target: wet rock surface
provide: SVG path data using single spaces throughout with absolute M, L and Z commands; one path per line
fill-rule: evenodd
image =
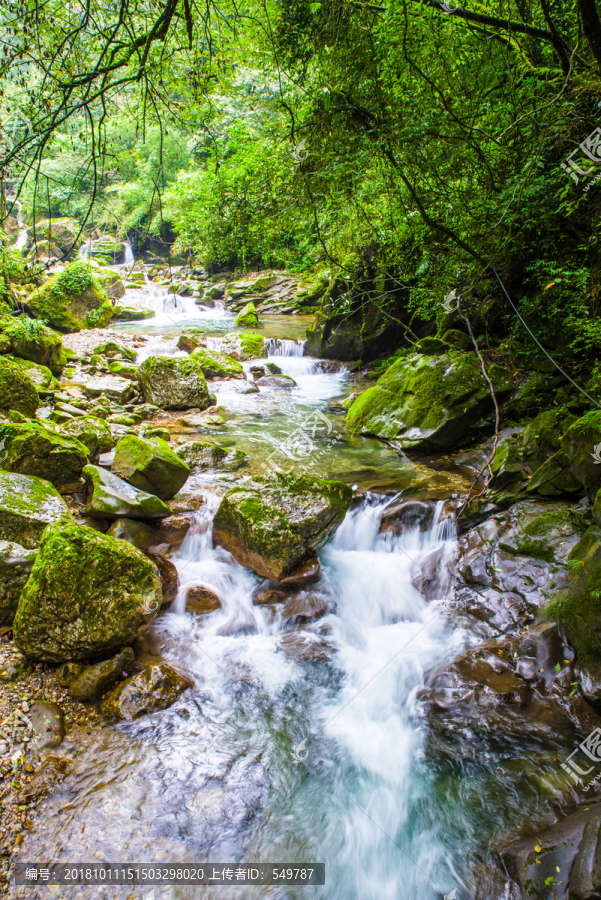
M 102 704 L 102 711 L 105 716 L 130 721 L 171 706 L 185 690 L 192 686 L 189 680 L 166 664 L 149 666 L 140 673 L 125 680 L 106 697 Z

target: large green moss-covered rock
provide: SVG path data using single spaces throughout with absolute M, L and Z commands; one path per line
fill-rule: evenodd
M 164 500 L 169 500 L 183 487 L 190 473 L 190 467 L 171 448 L 167 442 L 159 438 L 143 439 L 133 435 L 127 435 L 117 442 L 112 471 L 139 489 L 155 495 Z
M 164 356 L 150 356 L 139 366 L 138 378 L 146 402 L 154 404 L 163 409 L 179 409 L 196 408 L 204 409 L 209 406 L 209 392 L 201 364 L 192 357 L 183 358 Z
M 10 342 L 10 349 L 15 356 L 43 365 L 49 368 L 54 375 L 60 375 L 63 368 L 67 363 L 67 357 L 63 348 L 61 335 L 41 323 L 24 316 L 1 321 L 0 326 Z
M 17 609 L 20 594 L 28 579 L 37 554 L 36 550 L 29 550 L 17 543 L 0 540 L 0 626 L 11 626 Z
M 62 498 L 50 482 L 42 479 L 0 471 L 0 539 L 17 543 L 30 550 L 38 547 L 44 530 L 48 525 L 64 519 L 70 520 L 70 512 Z
M 572 473 L 569 460 L 562 451 L 558 451 L 541 465 L 533 474 L 527 488 L 529 493 L 535 493 L 546 498 L 564 495 L 572 495 L 579 496 L 584 494 L 584 489 L 582 484 Z
M 324 480 L 316 477 L 277 474 L 269 477 L 259 476 L 233 488 L 224 495 L 214 519 L 213 530 L 213 545 L 227 548 L 241 565 L 253 568 L 259 574 L 276 580 L 288 575 L 326 543 L 343 519 L 352 501 L 352 489 L 341 482 Z
M 20 358 L 13 358 L 13 362 L 21 368 L 32 380 L 38 393 L 44 393 L 59 390 L 60 385 L 58 381 L 53 375 L 50 369 L 45 366 Z
M 347 415 L 347 426 L 351 432 L 372 434 L 378 437 L 397 440 L 405 448 L 449 448 L 465 437 L 471 427 L 492 411 L 493 402 L 479 362 L 475 356 L 457 351 L 451 351 L 442 357 L 414 355 L 400 359 L 392 365 L 374 386 L 359 396 L 352 405 Z M 512 391 L 511 373 L 494 365 L 489 365 L 488 371 L 499 400 Z
M 236 325 L 244 327 L 259 327 L 259 320 L 254 302 L 250 301 L 244 307 L 236 317 L 235 322 Z
M 61 433 L 69 437 L 73 437 L 80 441 L 87 449 L 89 454 L 89 461 L 93 464 L 97 462 L 100 454 L 111 451 L 115 443 L 109 425 L 101 418 L 91 415 L 86 415 L 72 419 L 61 427 Z
M 188 464 L 192 470 L 220 469 L 227 471 L 234 471 L 247 463 L 248 459 L 247 455 L 241 451 L 234 448 L 226 448 L 209 441 L 191 441 L 179 446 L 176 454 Z
M 110 359 L 120 358 L 135 362 L 137 355 L 136 351 L 114 341 L 108 341 L 99 345 L 94 348 L 94 354 L 103 355 Z
M 191 358 L 199 363 L 206 378 L 244 378 L 244 373 L 243 366 L 237 361 L 216 351 L 209 350 L 202 348 L 198 348 L 192 352 Z
M 80 233 L 80 228 L 76 221 L 68 217 L 59 217 L 37 221 L 34 232 L 32 228 L 32 234 L 39 249 L 44 255 L 53 256 L 62 256 L 71 257 L 82 246 L 84 239 Z
M 38 555 L 29 579 L 22 593 L 14 623 L 14 635 L 17 646 L 28 658 L 58 663 L 111 653 L 133 642 L 148 626 L 160 608 L 162 598 L 160 581 L 153 564 L 139 551 L 129 544 L 76 524 L 49 526 L 43 536 Z
M 164 663 L 150 665 L 140 673 L 132 676 L 121 683 L 104 699 L 101 709 L 105 716 L 130 721 L 171 706 L 186 689 L 192 686 L 192 682 Z
M 260 335 L 248 332 L 240 333 L 233 332 L 225 335 L 222 340 L 221 349 L 221 353 L 233 359 L 241 361 L 247 361 L 252 359 L 264 357 L 266 355 L 264 338 Z
M 39 424 L 17 424 L 11 423 L 0 425 L 0 440 L 4 446 L 4 456 L 0 465 L 5 471 L 42 478 L 57 486 L 71 484 L 79 480 L 83 467 L 90 461 L 87 447 L 76 438 L 59 434 Z
M 571 474 L 580 481 L 591 497 L 601 485 L 601 410 L 595 410 L 587 413 L 575 421 L 565 433 L 561 440 L 561 449 L 568 459 Z
M 30 417 L 34 416 L 39 404 L 38 394 L 33 380 L 24 369 L 13 361 L 0 356 L 0 413 L 6 415 L 10 409 L 16 410 L 26 416 Z
M 83 469 L 83 473 L 89 493 L 86 508 L 87 515 L 102 518 L 108 518 L 115 519 L 123 517 L 148 519 L 164 517 L 171 515 L 171 510 L 164 502 L 154 495 L 137 489 L 122 479 L 100 467 L 93 465 L 88 465 Z
M 113 315 L 113 309 L 107 296 L 101 287 L 91 266 L 84 260 L 76 260 L 60 273 L 51 277 L 43 286 L 34 290 L 27 298 L 27 306 L 32 315 L 63 331 L 76 332 L 85 328 L 106 327 Z

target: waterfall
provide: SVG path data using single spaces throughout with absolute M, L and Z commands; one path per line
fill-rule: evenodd
M 84 259 L 88 259 L 90 257 L 93 241 L 90 239 L 83 243 L 79 250 L 78 254 L 78 258 Z
M 212 351 L 221 352 L 222 348 L 223 338 L 207 337 L 207 341 L 206 345 L 207 349 Z
M 133 266 L 135 259 L 133 251 L 131 244 L 129 240 L 124 240 L 124 261 L 123 265 L 128 266 Z
M 303 357 L 306 341 L 301 341 L 274 339 L 272 338 L 267 340 L 268 357 Z
M 13 202 L 17 207 L 17 216 L 18 232 L 14 247 L 18 251 L 22 252 L 27 244 L 27 234 L 29 229 L 23 227 L 22 204 L 17 198 Z

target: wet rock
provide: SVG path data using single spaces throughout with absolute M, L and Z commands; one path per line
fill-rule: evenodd
M 112 468 L 113 472 L 137 488 L 157 496 L 164 500 L 172 499 L 185 483 L 190 473 L 190 467 L 171 448 L 166 442 L 158 438 L 146 440 L 130 434 L 117 442 Z
M 210 469 L 218 469 L 226 471 L 235 471 L 247 463 L 248 459 L 245 453 L 234 448 L 226 448 L 210 441 L 195 441 L 179 444 L 177 454 L 193 471 L 200 471 Z
M 299 623 L 317 619 L 327 614 L 330 610 L 327 597 L 318 593 L 301 591 L 294 596 L 288 599 L 282 610 L 282 618 L 294 620 Z
M 121 518 L 114 521 L 106 533 L 111 537 L 129 542 L 133 546 L 145 551 L 151 551 L 158 554 L 166 552 L 169 548 L 170 544 L 168 536 L 161 529 L 157 529 L 137 520 L 129 518 Z
M 14 362 L 0 355 L 0 413 L 6 415 L 10 409 L 14 409 L 29 417 L 33 417 L 39 405 L 38 394 L 33 380 L 23 368 Z
M 84 260 L 76 260 L 60 273 L 52 276 L 41 286 L 27 296 L 27 308 L 35 318 L 43 320 L 51 326 L 63 331 L 76 332 L 86 328 L 104 327 L 111 321 L 113 310 L 110 301 L 96 278 L 95 270 Z
M 124 541 L 120 541 L 87 528 L 59 523 L 46 528 L 34 567 L 21 596 L 14 624 L 15 644 L 28 658 L 59 663 L 84 659 L 116 651 L 129 644 L 146 629 L 157 613 L 162 598 L 160 582 L 154 565 L 139 551 Z
M 30 662 L 21 654 L 17 653 L 9 660 L 4 663 L 0 668 L 0 683 L 11 683 L 19 681 L 25 678 L 31 674 L 33 668 Z
M 12 625 L 21 592 L 28 579 L 37 554 L 37 550 L 29 550 L 14 542 L 0 540 L 0 626 L 8 626 Z
M 62 498 L 50 482 L 42 479 L 0 471 L 0 539 L 14 542 L 28 549 L 34 549 L 38 547 L 44 530 L 49 524 L 57 522 L 64 518 L 71 520 L 69 510 Z
M 259 592 L 253 597 L 253 603 L 257 605 L 279 603 L 287 602 L 294 594 L 292 589 L 285 590 L 285 589 L 270 588 Z
M 296 382 L 291 377 L 283 375 L 270 375 L 264 377 L 259 380 L 258 385 L 260 390 L 289 390 L 297 386 Z
M 279 580 L 293 572 L 327 542 L 343 519 L 352 502 L 352 488 L 340 482 L 324 480 L 316 477 L 277 474 L 270 476 L 258 476 L 232 488 L 222 499 L 213 523 L 213 546 L 221 546 L 230 551 L 240 565 L 251 567 L 259 574 L 274 580 Z
M 89 455 L 89 461 L 93 464 L 97 463 L 100 455 L 110 451 L 114 445 L 114 440 L 109 427 L 103 419 L 90 415 L 84 415 L 65 424 L 61 429 L 61 433 L 68 437 L 74 437 L 87 448 Z
M 316 583 L 321 579 L 321 571 L 319 559 L 317 557 L 313 557 L 301 565 L 296 571 L 280 580 L 280 584 L 285 587 L 302 587 Z
M 209 392 L 201 365 L 191 357 L 184 358 L 160 356 L 150 356 L 140 365 L 138 373 L 139 381 L 146 402 L 155 404 L 163 409 L 188 409 L 194 407 L 205 410 L 209 405 Z
M 31 747 L 36 750 L 57 748 L 62 742 L 65 734 L 63 710 L 56 704 L 51 702 L 36 700 L 30 707 L 29 715 L 34 733 L 34 738 L 31 743 Z
M 199 347 L 206 343 L 206 332 L 196 329 L 186 329 L 180 336 L 177 343 L 178 349 L 190 354 Z
M 119 403 L 126 403 L 134 394 L 134 387 L 131 380 L 110 375 L 90 379 L 82 388 L 85 395 L 90 398 L 96 398 L 103 395 L 110 399 Z
M 149 665 L 140 673 L 127 679 L 119 685 L 106 697 L 101 706 L 104 716 L 130 721 L 166 708 L 172 705 L 185 690 L 192 686 L 191 682 L 166 664 Z
M 10 472 L 42 478 L 57 486 L 73 484 L 79 480 L 83 468 L 89 461 L 87 447 L 75 438 L 61 435 L 38 424 L 11 424 L 0 425 L 0 439 L 3 443 L 4 449 L 3 468 Z
M 76 680 L 83 671 L 85 665 L 75 662 L 61 664 L 55 671 L 55 676 L 58 683 L 62 686 L 66 687 Z
M 169 560 L 147 550 L 146 556 L 154 563 L 157 568 L 162 590 L 162 606 L 168 605 L 176 598 L 180 584 L 177 567 Z
M 466 433 L 493 409 L 493 402 L 478 359 L 473 355 L 454 350 L 443 356 L 435 357 L 416 355 L 402 358 L 393 364 L 379 380 L 377 385 L 364 392 L 352 405 L 347 415 L 347 426 L 351 432 L 370 434 L 380 437 L 397 440 L 402 448 L 441 449 L 451 447 L 465 437 Z M 495 365 L 489 367 L 489 376 L 493 382 L 497 398 L 501 399 L 512 391 L 511 373 Z
M 113 519 L 125 517 L 140 518 L 160 518 L 169 516 L 170 511 L 164 502 L 154 495 L 137 489 L 117 476 L 98 466 L 88 465 L 82 471 L 89 493 L 86 506 L 86 515 Z
M 333 652 L 334 648 L 323 636 L 305 631 L 286 632 L 280 640 L 278 647 L 288 658 L 302 662 L 306 661 L 329 660 Z
M 198 495 L 181 495 L 168 501 L 167 500 L 167 505 L 174 514 L 179 514 L 195 512 L 201 509 L 204 504 L 204 500 L 202 496 Z
M 235 319 L 235 324 L 242 327 L 259 327 L 259 321 L 255 305 L 253 301 L 251 301 L 245 305 Z
M 64 778 L 68 771 L 69 761 L 63 758 L 49 757 L 44 760 L 39 769 L 32 778 L 30 782 L 25 784 L 22 789 L 19 796 L 19 802 L 23 804 L 29 804 L 42 799 L 52 793 L 56 787 Z
M 136 351 L 114 341 L 108 341 L 99 345 L 94 348 L 94 354 L 97 354 L 105 356 L 110 359 L 119 358 L 135 362 L 137 355 Z
M 87 667 L 70 685 L 68 691 L 71 697 L 81 702 L 99 700 L 119 679 L 125 673 L 130 672 L 134 662 L 134 653 L 131 647 L 127 647 L 110 659 Z
M 242 366 L 239 362 L 228 356 L 222 354 L 216 351 L 198 348 L 194 350 L 191 355 L 192 359 L 199 364 L 206 378 L 244 378 L 244 371 Z
M 166 518 L 161 521 L 161 530 L 166 534 L 172 548 L 176 548 L 182 543 L 193 523 L 193 518 L 189 515 L 174 515 Z
M 432 523 L 434 509 L 432 504 L 420 501 L 403 500 L 387 506 L 381 518 L 379 532 L 389 531 L 395 534 L 400 534 L 404 531 L 418 529 L 422 532 L 428 531 Z
M 211 612 L 222 607 L 221 601 L 215 593 L 201 585 L 189 588 L 186 593 L 186 610 L 198 613 L 206 613 Z

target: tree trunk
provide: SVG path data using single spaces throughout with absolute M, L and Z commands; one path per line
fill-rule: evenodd
M 578 0 L 578 6 L 585 36 L 587 40 L 592 53 L 599 67 L 601 68 L 601 24 L 595 0 Z

